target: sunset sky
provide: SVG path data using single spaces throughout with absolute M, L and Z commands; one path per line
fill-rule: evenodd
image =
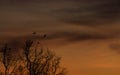
M 68 75 L 120 75 L 120 1 L 118 0 L 0 0 L 0 41 L 7 40 L 20 39 L 17 37 L 23 37 L 28 35 L 32 33 L 33 32 L 37 32 L 39 36 L 42 33 L 48 34 L 47 35 L 47 39 L 44 43 L 46 47 L 49 47 L 49 49 L 53 50 L 57 53 L 56 54 L 62 57 L 62 63 L 61 61 L 62 66 L 67 68 L 68 72 Z

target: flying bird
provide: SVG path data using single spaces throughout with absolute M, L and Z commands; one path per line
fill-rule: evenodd
M 31 34 L 35 35 L 38 33 L 34 32 Z
M 48 36 L 45 34 L 44 33 L 43 38 L 46 38 Z

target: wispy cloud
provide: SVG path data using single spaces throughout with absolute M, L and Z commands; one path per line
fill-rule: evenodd
M 56 17 L 60 20 L 66 23 L 70 23 L 80 25 L 96 25 L 96 27 L 99 23 L 101 26 L 101 24 L 114 22 L 119 20 L 120 18 L 120 9 L 119 11 L 120 6 L 120 4 L 119 6 L 120 1 L 116 0 L 112 1 L 114 0 L 107 0 L 103 1 L 99 0 L 93 1 L 95 0 L 89 1 L 83 1 L 75 0 L 77 1 L 73 1 L 72 5 L 68 5 L 71 7 L 58 9 L 53 11 L 53 15 L 55 14 Z
M 71 41 L 74 40 L 74 41 L 81 40 L 101 39 L 106 39 L 116 37 L 120 36 L 115 34 L 119 33 L 120 26 L 119 25 L 119 24 L 120 23 L 116 24 L 120 19 L 120 9 L 119 11 L 120 5 L 119 6 L 120 1 L 118 0 L 90 0 L 92 1 L 86 0 L 51 0 L 53 1 L 48 0 L 44 0 L 36 1 L 38 0 L 32 1 L 34 0 L 27 1 L 29 0 L 24 1 L 20 1 L 24 4 L 18 3 L 20 4 L 17 4 L 17 1 L 19 2 L 19 0 L 16 1 L 13 0 L 13 5 L 12 5 L 8 2 L 10 4 L 0 7 L 0 17 L 1 15 L 0 22 L 0 31 L 3 32 L 11 32 L 9 31 L 17 32 L 15 31 L 24 32 L 34 31 L 51 33 L 51 35 L 49 35 L 49 39 L 56 38 L 66 38 Z M 74 28 L 75 25 L 79 25 L 75 27 Z M 73 28 L 72 26 L 73 24 Z

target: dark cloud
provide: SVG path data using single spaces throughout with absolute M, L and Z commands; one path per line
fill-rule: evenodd
M 118 0 L 98 0 L 94 1 L 96 0 L 89 1 L 87 0 L 83 1 L 79 0 L 75 0 L 74 2 L 73 0 L 73 5 L 74 3 L 73 7 L 60 9 L 54 11 L 54 14 L 57 13 L 55 16 L 62 21 L 66 23 L 69 23 L 81 25 L 96 25 L 100 24 L 111 23 L 117 21 L 119 21 L 120 19 L 120 1 Z
M 118 0 L 3 0 L 3 1 L 8 3 L 12 3 L 10 7 L 9 5 L 5 8 L 0 7 L 1 8 L 0 11 L 4 13 L 0 13 L 0 14 L 2 18 L 0 18 L 2 22 L 0 22 L 1 25 L 19 25 L 20 27 L 20 24 L 25 25 L 31 24 L 33 26 L 37 25 L 38 26 L 44 24 L 45 26 L 45 22 L 40 19 L 42 14 L 45 17 L 49 17 L 50 19 L 54 19 L 54 21 L 58 20 L 60 22 L 68 23 L 72 24 L 83 25 L 94 25 L 103 24 L 115 22 L 120 20 L 120 1 Z M 21 2 L 26 4 L 21 4 L 15 5 L 13 4 L 19 3 Z M 29 4 L 29 2 L 33 2 L 33 4 Z M 2 3 L 1 1 L 0 3 Z M 12 2 L 9 2 L 10 1 Z M 34 19 L 36 20 L 33 20 Z
M 54 30 L 53 34 L 49 35 L 48 38 L 49 39 L 53 39 L 62 37 L 66 38 L 71 41 L 72 40 L 76 40 L 74 41 L 81 40 L 102 39 L 105 39 L 114 37 L 114 34 L 115 36 L 118 35 L 113 33 L 115 33 L 115 30 L 110 30 L 113 28 L 106 30 L 110 27 L 104 27 L 103 29 L 105 33 L 109 33 L 107 34 L 103 34 L 103 32 L 100 34 L 94 32 L 97 32 L 97 29 L 93 29 L 91 34 L 86 26 L 82 28 L 83 27 L 79 28 L 85 31 L 81 32 L 74 32 L 75 30 L 79 30 L 74 27 L 73 29 L 68 26 L 65 27 L 65 25 L 77 24 L 80 25 L 86 25 L 93 26 L 93 25 L 97 26 L 100 24 L 113 23 L 111 22 L 119 21 L 120 19 L 120 9 L 119 11 L 120 5 L 120 1 L 118 0 L 51 0 L 34 0 L 36 1 L 30 0 L 25 0 L 27 2 L 29 2 L 34 1 L 32 2 L 38 1 L 38 3 L 34 4 L 27 4 L 27 3 L 24 5 L 12 5 L 8 7 L 0 7 L 0 16 L 1 14 L 0 22 L 1 26 L 0 27 L 0 31 L 23 31 L 44 31 L 48 32 Z M 102 31 L 102 27 L 100 30 L 98 26 L 98 31 Z M 69 32 L 69 27 L 72 32 Z M 19 2 L 21 0 L 15 0 Z M 58 30 L 61 33 L 57 33 Z M 66 23 L 71 23 L 69 24 L 64 24 Z M 85 33 L 83 33 L 87 31 L 89 32 Z M 22 1 L 24 4 L 24 0 L 23 0 Z M 8 2 L 8 0 L 5 1 Z M 110 36 L 109 34 L 110 31 Z M 61 24 L 61 28 L 60 26 Z M 119 27 L 118 28 L 119 30 Z
M 59 41 L 57 42 L 56 40 L 56 43 L 67 42 L 65 43 L 74 42 L 80 41 L 93 40 L 102 40 L 114 38 L 114 36 L 101 34 L 97 33 L 88 33 L 80 32 L 82 33 L 78 32 L 57 32 L 53 33 L 45 34 L 41 34 L 31 35 L 33 34 L 29 35 L 21 36 L 16 36 L 12 38 L 4 39 L 5 40 L 3 43 L 3 40 L 1 44 L 4 43 L 8 43 L 10 47 L 16 48 L 17 46 L 17 48 L 20 47 L 21 49 L 25 41 L 31 39 L 43 41 L 42 40 L 44 41 L 45 39 L 46 41 L 50 40 L 61 39 L 65 39 L 63 41 Z M 46 37 L 43 36 L 46 35 Z
M 75 42 L 79 41 L 92 40 L 101 40 L 114 38 L 115 37 L 111 35 L 107 35 L 96 33 L 86 33 L 72 32 L 56 32 L 58 33 L 49 34 L 47 37 L 48 40 L 54 39 L 58 39 L 61 38 L 66 39 L 67 42 Z

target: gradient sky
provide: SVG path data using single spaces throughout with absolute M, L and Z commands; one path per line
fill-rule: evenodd
M 46 41 L 44 42 L 50 49 L 55 51 L 58 55 L 63 57 L 62 61 L 62 65 L 66 67 L 68 71 L 68 75 L 120 75 L 120 22 L 120 1 L 118 0 L 1 0 L 0 3 L 0 34 L 1 40 L 8 40 L 19 39 L 18 36 L 24 37 L 25 36 L 30 34 L 34 31 L 38 33 L 38 35 L 42 33 L 46 33 L 48 37 Z

